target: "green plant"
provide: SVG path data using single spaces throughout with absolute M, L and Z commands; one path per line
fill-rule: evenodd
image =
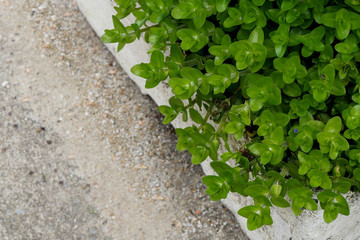
M 208 186 L 206 191 L 214 201 L 226 198 L 230 191 L 253 198 L 254 204 L 240 209 L 238 213 L 247 219 L 247 225 L 250 230 L 272 224 L 271 207 L 290 207 L 297 216 L 305 209 L 313 211 L 318 209 L 317 200 L 324 211 L 324 219 L 327 224 L 337 218 L 338 214 L 349 215 L 349 207 L 342 193 L 360 190 L 360 133 L 360 76 L 358 70 L 360 59 L 360 2 L 356 0 L 267 0 L 115 0 L 117 15 L 113 17 L 114 29 L 106 30 L 101 40 L 106 43 L 118 43 L 118 51 L 144 34 L 145 40 L 151 44 L 149 52 L 151 58 L 150 63 L 140 63 L 131 69 L 132 73 L 146 79 L 146 88 L 153 88 L 166 79 L 174 94 L 169 100 L 169 106 L 160 106 L 159 110 L 165 117 L 162 123 L 167 124 L 180 115 L 185 122 L 190 117 L 195 124 L 191 127 L 176 130 L 178 137 L 177 150 L 188 150 L 192 155 L 192 163 L 199 164 L 209 157 L 217 176 L 205 176 L 202 181 Z M 133 14 L 137 20 L 127 28 L 118 20 Z M 237 148 L 228 144 L 231 138 L 239 140 L 245 137 L 248 143 Z M 218 152 L 221 141 L 228 150 L 219 157 Z

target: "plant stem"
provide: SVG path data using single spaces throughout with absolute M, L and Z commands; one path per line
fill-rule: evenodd
M 141 33 L 149 31 L 150 29 L 156 27 L 161 26 L 158 24 L 154 25 L 151 26 L 145 27 L 141 29 L 140 30 Z
M 287 165 L 286 164 L 282 170 L 281 170 L 280 174 L 283 178 L 284 177 L 288 174 L 289 169 Z
M 227 111 L 223 116 L 218 128 L 216 132 L 215 131 L 215 135 L 218 135 L 222 130 L 222 129 L 226 123 L 226 120 L 228 113 Z
M 185 62 L 185 66 L 188 67 L 194 66 L 198 64 L 201 60 L 202 59 L 196 58 L 194 59 L 192 59 Z M 214 56 L 212 55 L 207 55 L 203 57 L 206 59 L 204 60 L 206 60 L 214 58 Z
M 263 175 L 266 175 L 266 171 L 267 172 L 265 168 L 264 167 L 264 166 L 261 161 L 260 162 L 258 156 L 256 159 L 255 157 L 257 164 L 258 162 L 258 165 L 260 168 Z
M 284 177 L 288 174 L 289 168 L 286 164 L 283 169 L 282 167 L 282 169 L 280 173 L 281 176 Z M 279 180 L 276 180 L 275 183 L 278 184 L 279 184 Z
M 228 101 L 230 104 L 231 99 L 236 95 L 239 90 L 241 90 L 241 87 L 239 86 L 232 96 L 222 101 Z M 250 73 L 252 73 L 248 70 L 243 70 L 245 71 L 240 71 L 239 73 L 239 77 L 245 76 Z
M 244 71 L 239 71 L 239 77 L 245 76 L 249 74 L 250 73 L 252 72 L 249 70 L 242 70 Z
M 140 29 L 141 33 L 149 31 L 150 29 L 155 27 L 159 27 L 162 25 L 158 24 L 154 24 L 156 25 L 149 26 L 143 27 L 145 28 Z M 176 30 L 178 30 L 187 26 L 183 24 L 180 25 L 179 24 L 176 28 Z M 172 29 L 169 29 L 165 28 L 165 29 L 169 35 L 170 34 L 173 32 Z
M 227 111 L 223 116 L 221 121 L 215 133 L 216 134 L 213 134 L 209 140 L 210 143 L 215 137 L 216 136 L 221 132 L 224 127 L 225 123 L 226 125 L 226 120 L 228 113 Z
M 207 123 L 207 121 L 211 114 L 215 104 L 213 101 L 210 105 L 208 110 L 207 111 L 206 115 L 204 119 L 204 124 L 203 124 L 199 127 L 199 131 L 201 131 L 204 127 L 205 123 Z
M 191 99 L 191 97 L 188 101 L 190 102 L 188 104 L 183 107 L 186 109 L 187 109 L 195 105 L 196 101 L 196 96 L 194 100 Z

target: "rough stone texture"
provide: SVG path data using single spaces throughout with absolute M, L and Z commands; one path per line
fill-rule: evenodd
M 149 97 L 142 95 L 136 85 L 129 79 L 109 52 L 105 48 L 79 11 L 76 2 L 71 0 L 0 0 L 0 239 L 187 239 L 246 239 L 233 215 L 220 202 L 211 202 L 201 181 L 203 174 L 200 167 L 191 165 L 188 154 L 175 151 L 176 137 L 172 127 L 161 125 L 161 118 L 156 105 Z
M 347 217 L 342 215 L 336 220 L 330 224 L 324 224 L 322 217 L 323 211 L 311 212 L 305 211 L 298 217 L 294 216 L 290 208 L 284 209 L 275 208 L 271 211 L 274 222 L 273 226 L 266 226 L 254 231 L 248 231 L 246 228 L 246 220 L 235 213 L 242 207 L 251 204 L 251 201 L 247 198 L 240 197 L 234 194 L 229 194 L 228 198 L 222 201 L 234 214 L 247 235 L 252 239 L 285 239 L 358 239 L 360 236 L 360 231 L 354 231 L 360 219 L 358 215 L 360 208 L 356 201 L 350 201 L 351 216 Z M 162 84 L 157 88 L 150 90 L 144 88 L 143 80 L 131 74 L 130 68 L 137 63 L 149 61 L 149 56 L 145 54 L 148 47 L 144 40 L 140 40 L 125 47 L 120 53 L 116 53 L 116 44 L 110 44 L 107 45 L 110 50 L 116 57 L 123 68 L 138 85 L 142 92 L 149 94 L 155 101 L 159 105 L 167 104 L 167 100 L 171 94 L 170 90 L 166 84 Z M 104 29 L 112 28 L 112 22 L 110 16 L 114 13 L 111 0 L 77 0 L 80 8 L 93 28 L 99 35 L 103 34 Z M 213 170 L 209 166 L 209 160 L 202 164 L 205 174 L 214 174 Z M 172 123 L 176 127 L 184 127 L 192 123 L 183 123 L 181 119 L 177 119 Z M 130 24 L 132 21 L 131 17 L 122 20 L 125 26 Z M 355 194 L 347 197 L 350 200 L 359 196 Z

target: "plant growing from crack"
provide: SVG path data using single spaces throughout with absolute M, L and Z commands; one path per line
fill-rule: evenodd
M 137 64 L 131 69 L 132 73 L 146 79 L 145 88 L 153 88 L 166 80 L 174 95 L 169 100 L 169 106 L 159 106 L 159 110 L 164 116 L 163 124 L 167 124 L 180 117 L 185 121 L 191 118 L 194 123 L 192 127 L 176 129 L 179 151 L 188 150 L 192 155 L 191 162 L 199 164 L 209 158 L 213 161 L 209 164 L 218 175 L 204 177 L 203 181 L 207 187 L 206 193 L 215 201 L 226 198 L 229 192 L 252 197 L 253 205 L 241 208 L 238 214 L 246 218 L 248 229 L 253 230 L 273 223 L 270 213 L 272 207 L 291 208 L 296 216 L 306 209 L 314 212 L 318 208 L 317 199 L 324 210 L 324 221 L 329 223 L 336 219 L 338 214 L 349 215 L 349 206 L 342 194 L 360 189 L 360 125 L 360 76 L 358 70 L 360 59 L 360 2 L 356 0 L 337 1 L 333 0 L 236 0 L 115 0 L 117 14 L 113 16 L 114 28 L 105 32 L 101 39 L 106 43 L 118 43 L 118 51 L 141 36 L 152 46 L 147 53 L 151 54 L 150 62 Z M 233 149 L 229 142 L 230 137 L 240 141 L 244 136 L 250 141 L 239 149 Z M 134 23 L 126 27 L 119 21 L 131 14 L 135 17 Z M 227 151 L 219 156 L 219 147 L 222 142 Z

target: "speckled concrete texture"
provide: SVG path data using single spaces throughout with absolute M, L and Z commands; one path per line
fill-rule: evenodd
M 246 239 L 233 215 L 220 203 L 210 201 L 201 182 L 203 174 L 200 167 L 191 165 L 188 154 L 176 152 L 176 137 L 171 127 L 161 125 L 161 117 L 154 102 L 148 97 L 143 95 L 125 74 L 91 29 L 79 11 L 75 2 L 70 0 L 30 0 L 24 1 L 0 0 L 0 239 L 202 239 Z

